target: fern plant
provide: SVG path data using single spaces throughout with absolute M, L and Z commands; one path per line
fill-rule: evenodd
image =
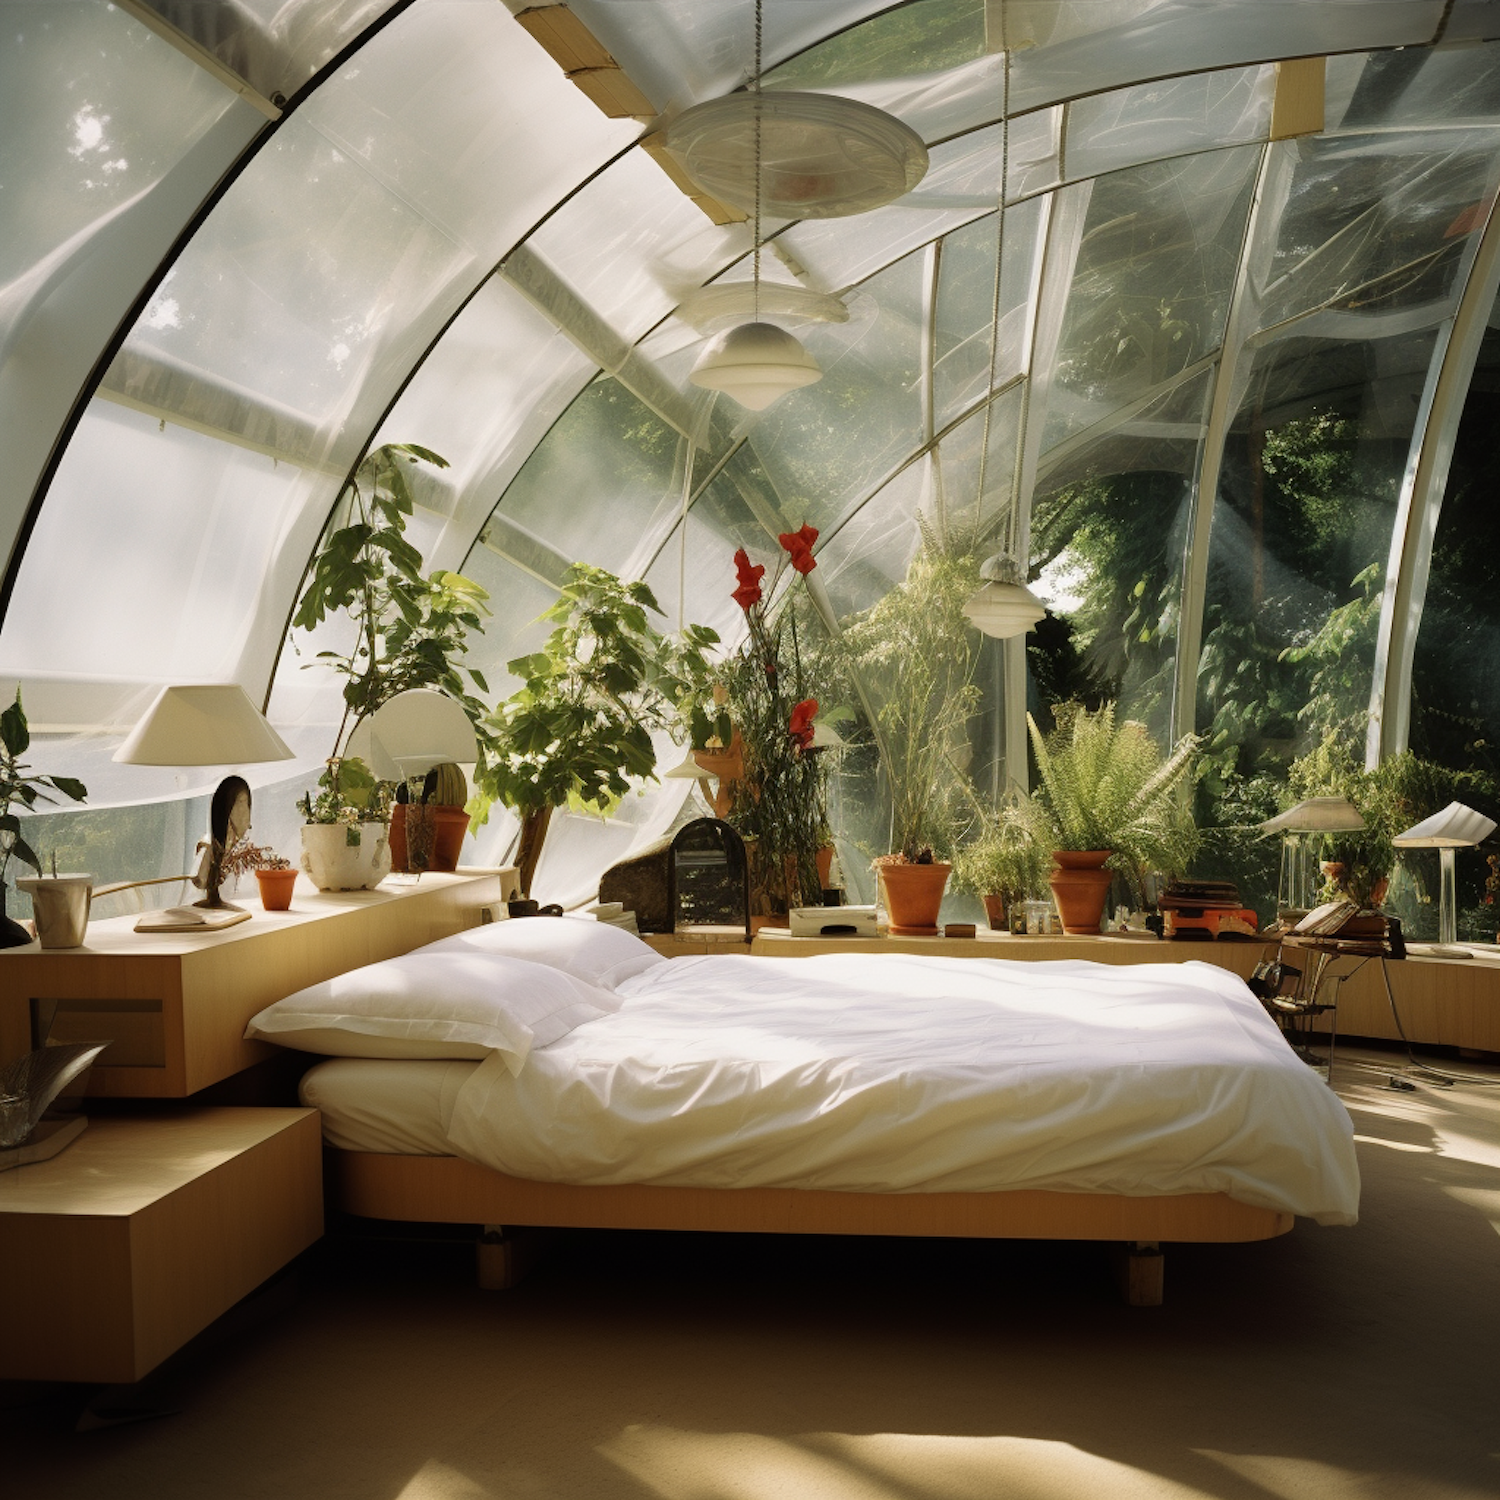
M 1114 705 L 1108 703 L 1093 714 L 1078 703 L 1068 703 L 1054 709 L 1056 728 L 1045 736 L 1028 714 L 1028 723 L 1041 785 L 1029 804 L 1037 835 L 1063 851 L 1112 850 L 1109 865 L 1126 875 L 1139 896 L 1145 872 L 1154 869 L 1174 871 L 1185 870 L 1196 854 L 1199 836 L 1180 793 L 1190 780 L 1199 743 L 1197 736 L 1185 735 L 1166 757 L 1143 724 L 1117 718 Z

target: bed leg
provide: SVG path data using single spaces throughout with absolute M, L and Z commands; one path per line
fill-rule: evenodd
M 1133 1307 L 1162 1306 L 1164 1282 L 1164 1258 L 1159 1243 L 1146 1241 L 1126 1242 L 1116 1260 L 1121 1291 L 1127 1304 Z
M 546 1231 L 529 1228 L 509 1228 L 499 1225 L 484 1225 L 476 1245 L 476 1269 L 477 1283 L 480 1289 L 494 1291 L 511 1289 L 518 1285 L 539 1259 L 547 1238 Z

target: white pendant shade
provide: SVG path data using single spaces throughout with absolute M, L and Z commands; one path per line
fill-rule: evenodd
M 163 766 L 230 766 L 294 759 L 294 754 L 237 684 L 171 686 L 164 688 L 111 759 L 118 763 Z
M 832 725 L 820 720 L 815 720 L 813 726 L 814 733 L 810 748 L 815 750 L 845 748 L 846 744 L 839 735 Z
M 724 392 L 750 410 L 762 411 L 786 393 L 818 382 L 823 372 L 815 359 L 794 336 L 769 323 L 751 322 L 732 329 L 711 341 L 688 376 L 692 383 L 702 388 Z
M 837 297 L 800 286 L 774 282 L 735 281 L 715 283 L 690 293 L 675 309 L 675 316 L 705 336 L 754 319 L 758 308 L 760 312 L 784 321 L 846 323 L 850 316 L 848 307 Z
M 919 185 L 930 163 L 923 139 L 897 118 L 869 104 L 839 95 L 778 90 L 737 93 L 697 105 L 681 113 L 667 129 L 667 148 L 695 183 L 716 199 L 750 213 L 756 204 L 756 123 L 760 124 L 760 208 L 766 215 L 786 219 L 822 219 L 865 213 L 901 198 Z
M 1257 825 L 1262 833 L 1281 833 L 1346 832 L 1359 830 L 1365 827 L 1365 817 L 1343 796 L 1323 796 L 1304 800 L 1282 813 Z
M 1448 848 L 1469 847 L 1480 843 L 1496 830 L 1497 823 L 1473 809 L 1454 800 L 1441 811 L 1400 834 L 1392 842 L 1399 848 Z
M 1045 607 L 1028 588 L 1018 583 L 1003 583 L 991 580 L 985 583 L 964 605 L 964 612 L 974 626 L 984 634 L 993 638 L 1006 639 L 1026 634 L 1046 615 Z
M 406 779 L 425 774 L 439 764 L 472 765 L 478 758 L 478 746 L 474 728 L 463 708 L 446 694 L 427 689 L 414 689 L 394 696 L 361 723 L 350 737 L 346 753 L 364 759 L 379 780 Z

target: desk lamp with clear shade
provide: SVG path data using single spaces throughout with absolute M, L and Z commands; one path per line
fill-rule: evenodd
M 1258 825 L 1260 831 L 1267 834 L 1280 833 L 1283 837 L 1277 901 L 1278 913 L 1304 913 L 1312 907 L 1314 889 L 1313 871 L 1315 839 L 1328 833 L 1357 831 L 1365 827 L 1364 816 L 1344 796 L 1322 796 L 1303 800 L 1288 810 Z
M 1440 873 L 1439 944 L 1456 944 L 1456 852 L 1458 848 L 1475 846 L 1494 833 L 1498 824 L 1471 808 L 1454 800 L 1445 808 L 1394 838 L 1393 843 L 1398 849 L 1435 848 L 1439 851 Z

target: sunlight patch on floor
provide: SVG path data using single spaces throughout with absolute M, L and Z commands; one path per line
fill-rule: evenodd
M 434 1459 L 428 1461 L 399 1492 L 396 1500 L 493 1500 L 493 1492 L 477 1483 L 468 1476 L 439 1460 Z
M 1276 1455 L 1242 1455 L 1199 1448 L 1198 1452 L 1279 1500 L 1481 1500 L 1493 1500 L 1494 1490 L 1455 1485 L 1423 1476 L 1353 1471 L 1313 1460 Z
M 663 1500 L 899 1500 L 1071 1500 L 1096 1495 L 1116 1500 L 1204 1500 L 1206 1492 L 1060 1442 L 1014 1437 L 966 1437 L 900 1434 L 850 1435 L 825 1432 L 784 1439 L 749 1433 L 708 1434 L 661 1427 L 632 1427 L 598 1450 Z

